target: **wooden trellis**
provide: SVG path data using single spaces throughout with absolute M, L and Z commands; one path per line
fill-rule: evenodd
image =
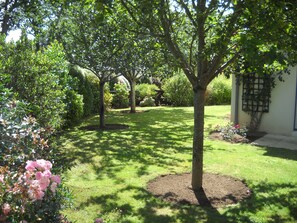
M 248 74 L 250 75 L 245 75 L 243 78 L 243 84 L 242 105 L 242 110 L 248 112 L 269 112 L 269 107 L 271 92 L 271 77 L 268 75 L 262 76 L 260 77 L 254 74 Z

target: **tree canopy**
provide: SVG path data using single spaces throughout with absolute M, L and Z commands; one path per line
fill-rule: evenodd
M 136 26 L 164 42 L 191 83 L 194 91 L 194 126 L 193 149 L 192 182 L 193 189 L 202 189 L 203 158 L 204 103 L 206 87 L 215 77 L 234 65 L 240 58 L 249 63 L 249 67 L 243 67 L 256 71 L 259 75 L 277 70 L 282 70 L 287 66 L 296 62 L 296 49 L 294 41 L 296 37 L 296 8 L 293 1 L 275 1 L 269 0 L 265 1 L 245 0 L 203 0 L 197 1 L 175 0 L 156 0 L 152 1 L 144 0 L 119 0 Z
M 193 190 L 202 188 L 203 156 L 204 106 L 206 86 L 217 76 L 224 72 L 255 73 L 259 75 L 277 73 L 282 74 L 287 67 L 296 63 L 297 59 L 296 53 L 297 45 L 296 41 L 297 33 L 297 8 L 294 0 L 265 0 L 261 1 L 253 0 L 137 0 L 107 0 L 63 1 L 33 0 L 27 1 L 7 0 L 2 3 L 0 14 L 3 34 L 12 28 L 25 24 L 27 29 L 34 31 L 35 35 L 40 38 L 39 42 L 50 41 L 55 38 L 62 42 L 66 50 L 69 61 L 92 71 L 100 78 L 101 88 L 101 126 L 104 126 L 103 86 L 114 76 L 122 72 L 127 74 L 136 69 L 142 73 L 148 66 L 145 56 L 151 43 L 150 38 L 155 39 L 158 44 L 165 46 L 174 59 L 166 61 L 170 67 L 173 61 L 178 69 L 182 70 L 192 85 L 194 96 L 194 125 L 193 148 L 192 183 Z

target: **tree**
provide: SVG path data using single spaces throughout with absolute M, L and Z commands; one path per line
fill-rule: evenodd
M 52 36 L 51 36 L 60 18 L 60 16 L 67 3 L 61 0 L 54 1 L 48 0 L 4 0 L 0 2 L 0 14 L 1 30 L 1 34 L 7 35 L 10 30 L 22 28 L 39 40 L 36 44 L 49 44 L 50 40 L 53 40 Z
M 130 15 L 134 24 L 164 42 L 175 58 L 178 64 L 191 83 L 194 94 L 194 125 L 192 171 L 192 188 L 196 190 L 202 188 L 203 166 L 204 109 L 205 91 L 208 85 L 214 78 L 232 65 L 241 56 L 246 60 L 258 62 L 253 64 L 253 69 L 260 74 L 275 70 L 275 63 L 279 70 L 296 61 L 288 57 L 294 48 L 292 39 L 296 38 L 296 7 L 293 1 L 271 1 L 239 0 L 235 1 L 229 0 L 201 0 L 197 1 L 179 0 L 156 0 L 152 1 L 144 0 L 119 0 Z
M 14 0 L 5 0 L 0 2 L 0 12 L 1 30 L 1 34 L 7 35 L 9 30 L 13 29 L 19 22 L 19 17 L 20 11 L 24 8 L 26 1 Z
M 66 9 L 59 27 L 59 32 L 57 35 L 64 46 L 68 56 L 69 61 L 74 64 L 91 71 L 99 78 L 100 92 L 100 101 L 99 105 L 100 119 L 100 129 L 105 127 L 104 117 L 105 115 L 104 100 L 104 85 L 112 79 L 119 75 L 117 72 L 118 62 L 118 58 L 117 56 L 123 45 L 122 41 L 117 31 L 117 27 L 111 18 L 102 18 L 102 13 L 97 10 L 96 4 L 86 5 L 82 2 L 76 2 Z
M 121 51 L 119 56 L 121 63 L 120 62 L 119 72 L 129 81 L 130 87 L 130 112 L 135 114 L 136 110 L 135 87 L 137 82 L 142 78 L 149 75 L 154 63 L 154 55 L 156 51 L 152 48 L 154 48 L 154 44 L 151 39 L 145 36 L 129 35 L 131 36 L 126 35 L 125 39 L 125 43 Z

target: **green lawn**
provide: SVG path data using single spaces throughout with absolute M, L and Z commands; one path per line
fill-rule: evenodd
M 193 108 L 179 108 L 159 107 L 157 108 L 146 108 L 147 112 L 132 114 L 124 114 L 117 111 L 111 112 L 107 117 L 107 123 L 127 124 L 131 127 L 125 130 L 100 132 L 80 130 L 79 127 L 98 123 L 98 117 L 92 117 L 80 125 L 63 134 L 60 140 L 60 147 L 66 157 L 65 162 L 72 168 L 63 175 L 65 183 L 73 192 L 75 198 L 74 207 L 64 212 L 70 220 L 80 223 L 92 223 L 96 217 L 102 217 L 106 222 L 125 223 L 135 222 L 154 223 L 180 222 L 184 223 L 205 222 L 297 222 L 297 151 L 292 151 L 281 149 L 264 148 L 248 145 L 230 143 L 205 139 L 205 171 L 233 176 L 245 180 L 253 192 L 252 197 L 236 205 L 220 209 L 205 208 L 196 206 L 180 206 L 160 201 L 146 191 L 146 183 L 160 174 L 188 172 L 191 170 L 191 157 L 193 114 Z M 206 106 L 205 126 L 227 123 L 230 110 L 230 106 Z

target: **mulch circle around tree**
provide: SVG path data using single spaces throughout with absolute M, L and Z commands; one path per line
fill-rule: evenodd
M 100 125 L 92 125 L 84 126 L 79 128 L 80 130 L 95 131 L 102 131 L 119 130 L 128 129 L 129 127 L 128 125 L 120 124 L 106 124 L 104 128 L 103 129 L 98 126 Z
M 130 110 L 122 110 L 119 112 L 126 114 L 134 114 L 148 112 L 151 110 L 137 110 L 133 113 L 130 112 Z
M 177 204 L 187 204 L 211 207 L 215 208 L 222 207 L 229 205 L 235 204 L 251 196 L 251 191 L 244 182 L 229 176 L 222 175 L 209 173 L 204 173 L 203 178 L 203 190 L 195 191 L 191 188 L 191 173 L 185 173 L 181 174 L 171 175 L 173 174 L 159 176 L 148 183 L 147 190 L 155 196 L 160 198 L 165 201 L 170 202 Z

